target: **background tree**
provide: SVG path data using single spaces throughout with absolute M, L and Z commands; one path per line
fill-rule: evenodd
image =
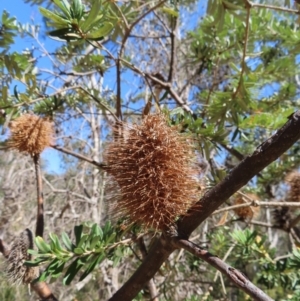
M 48 171 L 54 158 L 49 157 L 43 167 L 45 238 L 36 238 L 35 262 L 42 265 L 41 281 L 61 277 L 49 286 L 58 300 L 237 300 L 245 300 L 249 294 L 255 300 L 298 300 L 300 293 L 298 272 L 300 263 L 298 222 L 299 192 L 299 113 L 294 113 L 299 105 L 298 92 L 299 5 L 290 1 L 264 1 L 251 2 L 247 0 L 225 1 L 166 1 L 69 1 L 64 0 L 42 1 L 27 0 L 32 6 L 38 5 L 44 18 L 43 26 L 19 24 L 6 10 L 2 12 L 0 39 L 1 52 L 0 61 L 1 122 L 4 132 L 12 120 L 28 111 L 54 121 L 56 138 L 52 147 L 59 152 L 61 168 L 55 172 Z M 112 217 L 109 209 L 112 199 L 118 198 L 118 187 L 113 180 L 104 155 L 108 145 L 122 136 L 122 129 L 142 124 L 147 117 L 162 111 L 169 126 L 175 125 L 178 133 L 194 142 L 201 172 L 197 177 L 202 194 L 186 216 L 178 216 L 173 227 L 156 232 L 154 227 L 146 229 L 137 225 L 128 225 L 125 217 L 119 220 Z M 1 251 L 5 254 L 5 246 L 27 228 L 33 229 L 36 221 L 34 167 L 29 157 L 4 149 L 1 158 Z M 1 290 L 2 300 L 33 299 L 37 296 L 28 296 L 26 289 L 13 287 L 5 282 Z M 16 37 L 30 38 L 33 48 L 25 46 L 23 53 L 11 51 Z M 44 34 L 58 41 L 46 47 L 41 40 Z M 32 282 L 32 286 L 43 299 L 48 300 Z

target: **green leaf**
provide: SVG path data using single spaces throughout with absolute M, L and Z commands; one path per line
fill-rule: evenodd
M 73 0 L 72 5 L 70 10 L 72 18 L 77 20 L 80 21 L 84 13 L 84 8 L 82 4 L 81 0 Z
M 179 12 L 177 10 L 167 7 L 163 7 L 161 10 L 169 15 L 174 17 L 178 17 L 179 16 Z
M 62 240 L 68 251 L 72 251 L 72 243 L 70 239 L 66 233 L 64 231 L 61 236 L 62 238 Z
M 52 242 L 52 246 L 51 244 L 52 249 L 62 250 L 62 247 L 57 236 L 58 235 L 52 234 L 54 233 L 49 233 L 49 237 Z
M 73 252 L 77 255 L 82 255 L 84 252 L 85 251 L 81 248 L 74 248 Z
M 96 266 L 104 260 L 106 256 L 105 257 L 105 253 L 101 253 L 103 254 L 99 254 L 99 256 L 98 256 L 90 263 L 88 267 L 81 276 L 79 280 L 80 281 L 82 281 L 87 276 L 94 270 Z
M 65 264 L 65 262 L 63 261 L 58 260 L 54 263 L 53 261 L 53 264 L 48 266 L 47 270 L 51 273 L 51 277 L 53 278 L 57 278 L 62 274 Z
M 36 237 L 35 238 L 35 243 L 39 250 L 40 251 L 43 253 L 47 253 L 51 252 L 51 250 L 50 245 L 45 242 L 42 237 L 38 236 Z
M 97 245 L 97 244 L 101 242 L 101 238 L 100 235 L 96 235 L 98 236 L 94 236 L 91 241 L 90 244 L 90 249 L 93 250 Z
M 68 19 L 71 19 L 70 6 L 71 5 L 67 2 L 69 1 L 63 0 L 53 0 L 53 1 L 63 12 Z
M 91 229 L 91 232 L 92 236 L 96 236 L 100 235 L 101 230 L 102 231 L 99 225 L 98 224 L 94 224 Z
M 113 28 L 113 24 L 109 22 L 107 22 L 100 28 L 87 34 L 86 37 L 88 39 L 94 40 L 98 40 L 101 39 L 109 34 Z
M 20 101 L 19 99 L 18 88 L 16 84 L 14 87 L 14 95 L 17 100 Z
M 42 263 L 44 263 L 50 260 L 47 256 L 47 258 L 43 257 L 38 257 L 40 258 L 37 258 L 32 261 L 25 261 L 24 265 L 28 266 L 33 267 L 40 265 Z
M 75 226 L 74 229 L 75 236 L 76 240 L 76 245 L 78 245 L 81 239 L 83 229 L 83 225 L 77 225 L 79 226 Z
M 74 32 L 74 30 L 70 28 L 62 28 L 60 29 L 48 32 L 48 35 L 52 38 L 56 40 L 63 41 L 72 41 L 80 39 L 82 39 L 82 37 Z
M 51 274 L 47 269 L 40 275 L 39 280 L 41 282 L 42 282 L 46 280 L 47 280 L 47 278 L 51 276 Z
M 94 1 L 89 14 L 85 20 L 80 26 L 81 30 L 86 33 L 100 20 L 103 16 L 100 11 L 102 2 L 101 0 L 96 0 Z
M 2 89 L 2 99 L 4 103 L 7 103 L 8 99 L 8 93 L 7 95 L 8 90 L 8 87 L 7 86 L 3 86 Z
M 64 277 L 63 282 L 65 285 L 69 285 L 76 275 L 80 269 L 83 265 L 83 263 L 80 258 L 78 258 L 73 261 L 73 262 L 68 268 L 66 272 Z
M 42 15 L 47 18 L 53 21 L 57 27 L 65 27 L 69 25 L 70 25 L 70 21 L 66 19 L 55 13 L 51 12 L 51 11 L 46 9 L 42 7 L 39 7 L 39 9 Z
M 89 235 L 87 234 L 83 234 L 81 237 L 81 238 L 78 244 L 77 245 L 78 248 L 83 247 L 81 248 L 85 248 L 85 244 L 87 243 L 89 239 Z
M 181 116 L 184 116 L 185 113 L 183 108 L 182 107 L 178 107 L 176 108 L 172 110 L 171 109 L 170 116 L 178 115 Z
M 35 256 L 39 255 L 39 252 L 36 250 L 29 249 L 28 248 L 27 253 Z

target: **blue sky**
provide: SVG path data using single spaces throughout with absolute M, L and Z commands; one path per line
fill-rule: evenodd
M 0 0 L 0 14 L 4 9 L 12 16 L 16 17 L 17 21 L 23 24 L 33 24 L 33 19 L 35 25 L 43 25 L 42 16 L 39 11 L 38 6 L 32 6 L 25 3 L 25 0 L 16 0 L 8 1 Z M 199 17 L 205 13 L 207 0 L 199 1 L 199 7 L 196 13 L 189 11 L 183 12 L 183 22 L 192 29 L 195 25 Z M 50 149 L 48 149 L 43 152 L 43 158 L 48 162 L 47 167 L 47 172 L 61 172 L 60 161 L 57 151 Z M 11 47 L 11 51 L 22 51 L 27 48 L 30 49 L 35 46 L 37 46 L 35 40 L 29 37 L 16 37 L 16 43 Z M 55 49 L 56 47 L 61 45 L 61 43 L 53 40 L 45 36 L 45 32 L 42 28 L 39 38 L 40 42 L 44 44 L 46 49 L 51 51 Z M 115 78 L 114 69 L 105 76 L 104 86 L 108 86 L 113 89 L 115 89 Z M 47 58 L 39 59 L 38 67 L 48 68 L 52 68 L 52 65 Z M 127 88 L 125 83 L 122 90 L 122 98 L 127 99 L 133 86 Z M 22 91 L 22 83 L 16 82 L 11 85 L 13 88 L 16 83 L 19 91 Z M 133 82 L 137 80 L 133 78 Z M 49 91 L 50 93 L 54 91 Z
M 18 0 L 6 1 L 2 0 L 0 3 L 0 10 L 1 16 L 3 10 L 9 11 L 10 16 L 16 17 L 19 23 L 26 24 L 24 23 L 32 24 L 32 21 L 34 18 L 35 24 L 42 24 L 42 17 L 39 11 L 37 6 L 31 6 L 23 1 L 25 0 Z M 61 172 L 60 161 L 59 156 L 57 151 L 52 149 L 47 149 L 43 152 L 42 156 L 46 163 L 46 168 L 48 172 Z M 22 38 L 17 36 L 15 40 L 15 46 L 14 44 L 10 51 L 21 51 L 27 48 L 31 48 L 34 44 L 34 40 L 28 37 Z M 41 38 L 42 42 L 49 47 L 54 47 L 56 42 L 49 39 L 45 39 Z M 22 85 L 20 83 L 16 83 L 18 86 L 18 90 L 22 89 Z

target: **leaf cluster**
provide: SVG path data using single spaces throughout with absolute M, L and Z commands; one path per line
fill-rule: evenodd
M 86 223 L 74 227 L 75 242 L 72 242 L 69 236 L 63 231 L 60 240 L 56 234 L 49 234 L 50 242 L 48 243 L 41 237 L 35 237 L 35 244 L 38 250 L 29 250 L 30 254 L 34 255 L 35 259 L 25 263 L 29 266 L 37 266 L 48 263 L 48 265 L 39 278 L 40 282 L 47 279 L 56 278 L 63 274 L 63 283 L 68 286 L 80 270 L 84 270 L 79 279 L 80 282 L 91 273 L 102 261 L 108 258 L 117 264 L 124 254 L 125 246 L 121 243 L 116 243 L 117 234 L 116 230 L 112 227 L 109 221 L 101 228 L 98 224 Z
M 84 39 L 97 41 L 101 40 L 113 30 L 113 23 L 110 22 L 107 17 L 107 13 L 108 5 L 103 4 L 101 0 L 94 0 L 90 9 L 87 13 L 81 0 L 73 0 L 71 4 L 66 0 L 53 0 L 54 3 L 57 9 L 53 11 L 40 6 L 40 11 L 43 16 L 49 20 L 48 26 L 56 28 L 55 30 L 48 32 L 50 37 L 60 40 L 71 41 Z

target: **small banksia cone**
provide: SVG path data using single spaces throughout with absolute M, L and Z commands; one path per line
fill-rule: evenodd
M 246 206 L 248 207 L 243 207 L 234 209 L 235 214 L 239 217 L 244 220 L 251 220 L 259 214 L 259 207 L 255 206 Z M 237 194 L 235 197 L 234 201 L 234 205 L 238 205 L 248 203 L 250 198 L 252 200 L 258 200 L 258 199 L 257 195 L 249 193 L 247 193 L 247 197 L 249 198 L 248 200 L 247 198 Z
M 118 138 L 108 145 L 105 154 L 105 160 L 109 167 L 108 171 L 118 186 L 121 194 L 111 211 L 117 217 L 126 217 L 132 223 L 156 230 L 164 230 L 169 228 L 175 221 L 178 216 L 186 214 L 189 207 L 199 199 L 199 187 L 197 179 L 201 170 L 196 167 L 196 161 L 194 149 L 187 139 L 179 134 L 176 128 L 168 126 L 164 115 L 159 114 L 145 116 L 140 125 L 123 125 L 123 138 Z
M 10 137 L 7 144 L 10 148 L 15 149 L 20 152 L 24 152 L 29 154 L 32 156 L 40 154 L 45 148 L 51 145 L 53 138 L 53 124 L 46 119 L 32 114 L 25 114 L 20 116 L 10 123 L 9 127 L 10 129 Z
M 288 196 L 288 201 L 295 202 L 300 202 L 300 173 L 297 171 L 293 171 L 287 175 L 285 179 L 287 184 L 290 186 L 290 190 Z
M 9 255 L 7 259 L 7 264 L 6 271 L 8 278 L 12 283 L 17 284 L 22 284 L 20 283 L 26 284 L 30 283 L 34 280 L 39 276 L 39 267 L 30 267 L 24 265 L 25 261 L 31 260 L 32 256 L 27 253 L 28 249 L 33 249 L 33 237 L 32 232 L 28 229 L 24 230 L 20 236 L 16 238 L 11 248 Z
M 279 228 L 284 230 L 288 230 L 290 223 L 292 219 L 289 207 L 283 206 L 281 207 L 279 207 L 273 210 L 272 215 L 273 215 L 274 225 Z

